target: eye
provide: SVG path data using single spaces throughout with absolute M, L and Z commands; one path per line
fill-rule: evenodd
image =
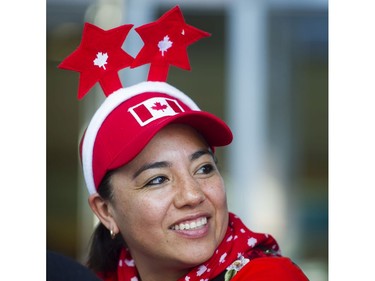
M 162 184 L 168 180 L 168 178 L 164 176 L 157 176 L 146 183 L 145 187 L 150 186 L 154 186 Z
M 211 164 L 206 164 L 204 165 L 200 168 L 197 170 L 196 174 L 208 174 L 210 173 L 215 169 L 213 165 Z

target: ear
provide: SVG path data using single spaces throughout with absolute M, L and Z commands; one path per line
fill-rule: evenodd
M 97 193 L 96 193 L 89 195 L 88 202 L 92 210 L 101 222 L 110 231 L 112 230 L 115 234 L 119 233 L 119 229 L 115 220 L 112 214 L 113 210 L 109 204 L 108 201 L 105 200 Z

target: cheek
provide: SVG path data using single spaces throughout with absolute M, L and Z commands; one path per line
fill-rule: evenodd
M 154 226 L 160 226 L 168 207 L 168 201 L 165 196 L 159 196 L 151 192 L 141 192 L 140 193 L 128 194 L 125 196 L 117 197 L 115 214 L 115 219 L 121 231 L 125 236 L 134 234 L 130 233 L 138 233 L 139 229 L 150 229 Z
M 227 202 L 226 193 L 224 183 L 221 177 L 217 177 L 214 181 L 211 181 L 208 185 L 206 189 L 206 195 L 210 200 L 216 207 L 225 207 L 226 209 Z

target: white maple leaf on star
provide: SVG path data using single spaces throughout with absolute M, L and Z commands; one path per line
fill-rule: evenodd
M 158 46 L 159 50 L 162 54 L 162 56 L 164 56 L 164 52 L 165 52 L 172 46 L 173 42 L 169 40 L 169 36 L 167 35 L 162 39 L 164 40 L 159 41 Z
M 106 53 L 98 52 L 96 56 L 96 57 L 93 62 L 95 63 L 93 64 L 99 67 L 100 68 L 102 66 L 105 71 L 106 69 L 105 65 L 107 64 L 108 54 Z

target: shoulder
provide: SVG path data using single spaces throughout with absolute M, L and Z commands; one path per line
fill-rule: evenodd
M 230 281 L 238 281 L 242 280 L 253 281 L 266 281 L 270 280 L 277 281 L 308 281 L 308 279 L 299 267 L 292 262 L 289 258 L 283 257 L 260 257 L 252 260 L 245 265 Z
M 93 272 L 83 265 L 71 258 L 56 252 L 51 251 L 47 251 L 47 281 L 74 281 L 78 280 L 83 281 L 101 281 Z

